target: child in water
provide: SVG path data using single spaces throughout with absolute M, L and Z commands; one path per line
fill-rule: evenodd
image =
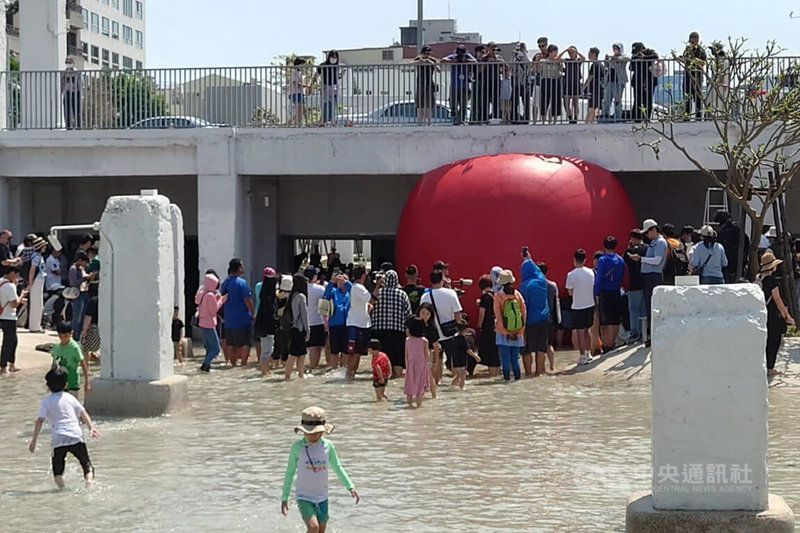
M 295 442 L 291 448 L 285 476 L 281 501 L 281 512 L 285 516 L 289 513 L 288 500 L 296 471 L 297 473 L 296 496 L 300 512 L 309 533 L 324 533 L 328 522 L 328 477 L 329 469 L 333 469 L 339 479 L 359 504 L 360 498 L 352 482 L 341 465 L 333 443 L 322 436 L 325 433 L 330 434 L 333 430 L 333 425 L 326 423 L 326 412 L 318 407 L 309 407 L 302 412 L 301 423 L 294 431 L 304 433 L 304 438 Z
M 387 399 L 386 389 L 391 372 L 391 365 L 387 354 L 381 351 L 382 345 L 378 339 L 371 339 L 369 347 L 369 351 L 372 358 L 373 384 L 376 396 L 376 401 L 380 402 L 384 399 Z
M 63 476 L 66 456 L 69 452 L 78 459 L 83 469 L 86 485 L 90 486 L 94 481 L 94 471 L 89 456 L 80 422 L 84 423 L 90 430 L 92 437 L 96 439 L 100 438 L 100 434 L 86 411 L 78 400 L 73 395 L 64 392 L 67 386 L 67 374 L 63 368 L 58 367 L 49 371 L 44 378 L 51 393 L 42 402 L 39 416 L 36 421 L 33 435 L 29 448 L 30 452 L 34 454 L 39 433 L 45 421 L 51 426 L 52 436 L 52 467 L 55 482 L 59 489 L 64 488 Z
M 416 405 L 419 409 L 422 405 L 424 392 L 429 388 L 430 372 L 428 368 L 429 354 L 429 347 L 428 340 L 424 337 L 425 331 L 425 323 L 421 317 L 412 317 L 407 324 L 409 335 L 406 340 L 405 347 L 405 358 L 406 374 L 404 386 L 408 407 L 412 406 L 412 400 L 416 399 Z
M 467 360 L 469 356 L 478 363 L 482 360 L 475 352 L 472 346 L 474 346 L 474 340 L 470 338 L 468 324 L 463 321 L 459 321 L 457 325 L 458 335 L 454 338 L 453 347 L 454 353 L 452 357 L 454 378 L 450 386 L 457 386 L 463 391 L 465 387 L 466 379 Z

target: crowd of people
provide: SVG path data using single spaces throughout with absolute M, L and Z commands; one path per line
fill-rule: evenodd
M 547 277 L 548 264 L 534 261 L 531 251 L 523 247 L 519 270 L 496 266 L 477 280 L 481 296 L 472 304 L 463 304 L 461 286 L 472 284 L 471 280 L 451 280 L 448 263 L 440 261 L 433 265 L 424 285 L 416 264 L 405 268 L 405 285 L 401 285 L 397 270 L 390 262 L 369 273 L 364 265 L 339 265 L 328 270 L 311 263 L 296 274 L 280 274 L 267 266 L 253 292 L 243 279 L 244 265 L 240 259 L 231 259 L 226 280 L 209 270 L 197 295 L 197 324 L 202 330 L 207 353 L 200 370 L 208 372 L 214 359 L 222 350 L 226 364 L 246 366 L 252 345 L 256 347 L 262 377 L 280 370 L 286 380 L 324 367 L 327 371 L 339 369 L 348 380 L 354 379 L 364 357 L 370 356 L 376 400 L 385 399 L 391 380 L 404 377 L 403 393 L 409 405 L 420 405 L 428 392 L 435 399 L 446 368 L 452 373 L 451 385 L 464 389 L 467 377 L 501 377 L 507 381 L 555 373 L 554 352 L 562 332 L 571 331 L 571 344 L 578 353 L 577 365 L 586 365 L 624 345 L 648 344 L 652 294 L 657 285 L 674 284 L 676 276 L 695 275 L 703 285 L 739 282 L 738 265 L 747 246 L 739 242 L 739 231 L 727 212 L 719 212 L 716 229 L 708 224 L 698 230 L 686 225 L 679 234 L 672 224 L 659 225 L 653 218 L 630 232 L 626 246 L 610 235 L 594 255 L 580 248 L 573 253 L 574 269 L 561 281 L 568 294 L 559 295 L 558 282 Z M 774 276 L 781 261 L 769 248 L 763 252 L 757 281 L 763 287 L 768 308 L 770 335 L 765 354 L 770 375 L 775 374 L 775 360 L 786 325 L 793 322 Z M 469 327 L 468 308 L 476 310 L 476 329 Z M 488 372 L 476 372 L 477 365 L 487 366 Z

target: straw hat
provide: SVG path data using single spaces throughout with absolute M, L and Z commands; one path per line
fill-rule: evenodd
M 502 286 L 509 284 L 515 284 L 516 280 L 511 270 L 505 269 L 500 272 L 498 279 L 498 284 Z
M 302 431 L 305 434 L 326 433 L 330 434 L 334 428 L 332 424 L 326 424 L 326 413 L 324 409 L 313 406 L 303 410 L 301 418 L 301 424 L 295 428 L 295 433 Z
M 770 271 L 774 268 L 783 263 L 783 260 L 779 259 L 776 259 L 772 251 L 767 249 L 762 256 L 760 262 L 761 267 L 759 272 L 762 273 Z
M 32 248 L 33 248 L 37 251 L 42 251 L 46 249 L 48 243 L 42 238 L 37 236 L 32 243 Z

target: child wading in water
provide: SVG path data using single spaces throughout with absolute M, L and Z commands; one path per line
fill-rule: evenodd
M 376 401 L 380 402 L 384 399 L 387 399 L 386 389 L 391 372 L 391 365 L 388 355 L 381 351 L 382 347 L 380 341 L 376 339 L 371 339 L 369 347 L 369 351 L 372 357 L 373 385 L 376 395 Z
M 89 368 L 87 363 L 83 356 L 80 345 L 73 338 L 73 330 L 70 322 L 62 321 L 57 326 L 57 330 L 59 343 L 54 345 L 51 354 L 54 365 L 62 367 L 67 378 L 66 391 L 77 398 L 80 390 L 80 384 L 79 367 L 84 375 L 84 393 L 88 393 L 91 389 L 90 385 Z
M 404 386 L 408 406 L 412 406 L 412 400 L 416 398 L 416 406 L 421 408 L 424 394 L 429 387 L 429 379 L 431 374 L 428 368 L 429 354 L 429 347 L 428 340 L 424 337 L 425 331 L 425 324 L 422 318 L 412 317 L 408 322 L 409 337 L 407 337 L 405 345 L 405 358 L 406 374 Z
M 291 448 L 282 492 L 281 511 L 285 517 L 288 513 L 288 501 L 294 477 L 297 471 L 296 495 L 300 512 L 309 533 L 324 533 L 328 522 L 328 469 L 333 469 L 339 479 L 358 503 L 360 498 L 352 482 L 341 465 L 333 443 L 323 437 L 324 432 L 330 434 L 333 430 L 333 425 L 326 423 L 326 412 L 318 407 L 309 407 L 302 412 L 301 425 L 295 428 L 295 432 L 304 432 L 304 438 L 295 442 Z
M 35 450 L 38 436 L 45 421 L 51 426 L 52 436 L 52 466 L 55 483 L 60 488 L 64 487 L 63 476 L 66 456 L 69 452 L 80 461 L 87 487 L 94 482 L 94 472 L 86 446 L 80 422 L 84 423 L 91 430 L 91 436 L 96 439 L 100 438 L 100 434 L 94 426 L 89 415 L 77 399 L 70 394 L 64 392 L 67 386 L 67 374 L 61 367 L 48 371 L 45 377 L 48 389 L 52 392 L 42 402 L 39 416 L 36 421 L 33 435 L 29 448 L 32 454 Z
M 451 385 L 456 385 L 463 391 L 465 387 L 466 379 L 467 357 L 471 357 L 478 363 L 482 360 L 470 346 L 469 331 L 468 323 L 461 321 L 457 325 L 458 335 L 454 338 L 453 347 L 454 354 L 452 358 L 454 378 Z

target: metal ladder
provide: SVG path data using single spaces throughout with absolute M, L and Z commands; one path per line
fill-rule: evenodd
M 706 190 L 705 205 L 705 212 L 703 222 L 704 225 L 708 225 L 715 224 L 714 217 L 718 211 L 722 210 L 729 211 L 728 197 L 725 189 L 716 187 L 711 187 Z M 720 203 L 712 203 L 712 199 L 717 201 Z

